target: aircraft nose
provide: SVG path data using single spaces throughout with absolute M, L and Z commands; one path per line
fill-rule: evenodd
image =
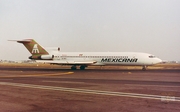
M 161 59 L 157 58 L 157 63 L 161 63 L 163 61 Z

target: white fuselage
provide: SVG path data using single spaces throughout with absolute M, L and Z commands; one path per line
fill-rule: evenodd
M 147 53 L 129 52 L 52 52 L 49 54 L 53 56 L 53 60 L 51 60 L 52 63 L 61 64 L 81 65 L 116 65 L 137 65 L 144 66 L 153 65 L 161 62 L 161 59 L 158 58 L 153 55 Z M 49 60 L 45 61 L 48 62 L 48 61 Z M 88 63 L 89 61 L 89 64 Z

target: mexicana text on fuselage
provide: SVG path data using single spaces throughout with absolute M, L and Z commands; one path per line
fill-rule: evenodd
M 136 58 L 103 58 L 102 57 L 101 62 L 137 62 L 139 60 Z

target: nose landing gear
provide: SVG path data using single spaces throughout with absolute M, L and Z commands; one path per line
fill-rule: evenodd
M 142 69 L 143 71 L 147 70 L 147 66 L 145 65 L 143 65 Z

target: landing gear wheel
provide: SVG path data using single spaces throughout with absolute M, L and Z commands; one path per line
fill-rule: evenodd
M 142 69 L 143 71 L 147 70 L 147 66 L 144 65 Z
M 76 66 L 72 66 L 71 69 L 72 70 L 76 70 L 77 69 Z
M 85 66 L 80 66 L 80 70 L 84 70 L 85 68 Z

